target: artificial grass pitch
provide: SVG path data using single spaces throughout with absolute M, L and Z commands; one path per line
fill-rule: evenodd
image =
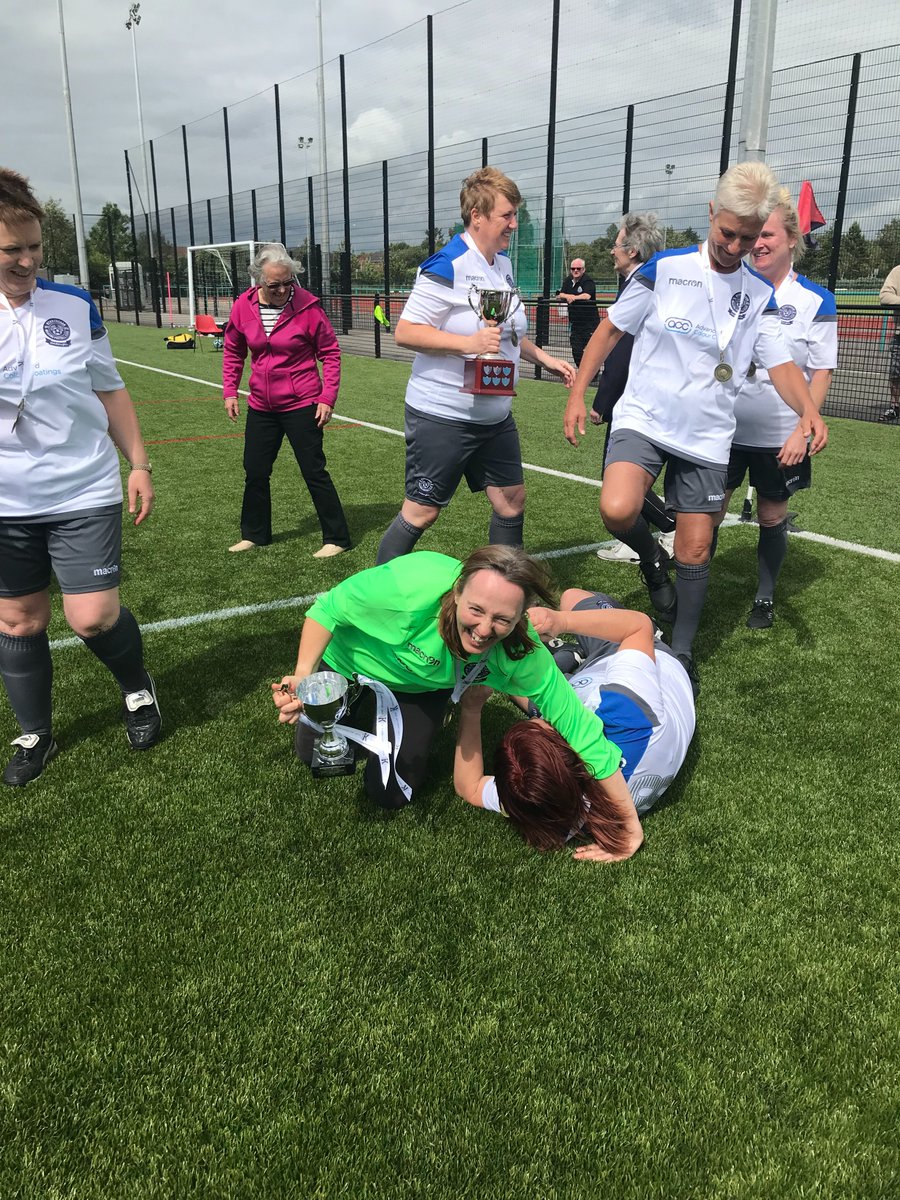
M 232 556 L 242 484 L 240 427 L 227 422 L 217 390 L 124 366 L 150 448 L 159 508 L 140 530 L 126 525 L 123 595 L 142 623 L 183 621 L 146 634 L 147 661 L 157 680 L 167 737 L 148 755 L 128 752 L 113 683 L 81 646 L 56 649 L 55 721 L 62 752 L 34 786 L 3 791 L 0 1195 L 31 1197 L 697 1197 L 886 1197 L 897 1189 L 897 878 L 900 675 L 893 632 L 899 565 L 793 538 L 770 633 L 745 629 L 755 578 L 755 526 L 724 530 L 697 649 L 703 681 L 697 737 L 682 774 L 645 823 L 647 844 L 631 862 L 606 868 L 530 851 L 504 822 L 457 801 L 450 786 L 453 728 L 436 745 L 431 783 L 412 807 L 392 816 L 371 809 L 353 778 L 315 782 L 293 759 L 290 731 L 276 723 L 267 685 L 292 666 L 304 604 L 254 611 L 253 606 L 309 596 L 371 562 L 402 495 L 403 438 L 334 420 L 325 447 L 358 547 L 334 560 L 312 560 L 320 534 L 288 446 L 273 476 L 276 541 L 267 549 Z M 833 421 L 831 448 L 814 464 L 815 490 L 796 499 L 803 529 L 900 553 L 893 498 L 899 442 L 896 429 Z M 530 472 L 526 544 L 543 552 L 601 541 L 596 486 Z M 595 478 L 602 435 L 595 429 L 576 453 L 561 440 L 562 388 L 525 382 L 514 405 L 528 463 Z M 406 367 L 346 358 L 338 413 L 401 431 Z M 117 328 L 111 334 L 119 357 L 212 381 L 220 356 L 166 354 L 158 331 Z M 636 572 L 583 552 L 551 560 L 558 584 L 600 587 L 645 608 Z M 462 491 L 421 545 L 461 555 L 485 538 L 485 502 Z M 488 706 L 489 744 L 515 717 L 501 700 Z M 67 636 L 56 596 L 51 637 Z M 3 699 L 0 733 L 16 732 Z M 186 621 L 234 607 L 243 615 Z

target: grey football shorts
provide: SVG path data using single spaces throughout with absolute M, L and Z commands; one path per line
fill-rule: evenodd
M 721 509 L 725 494 L 727 464 L 713 465 L 694 462 L 677 456 L 654 443 L 643 435 L 631 429 L 619 429 L 611 433 L 605 463 L 605 468 L 616 462 L 628 462 L 639 466 L 656 479 L 665 464 L 666 468 L 664 495 L 666 507 L 677 512 L 694 513 L 699 512 L 717 513 Z
M 512 487 L 524 483 L 519 435 L 512 414 L 497 424 L 437 421 L 408 408 L 405 415 L 406 459 L 405 497 L 414 502 L 441 508 L 448 506 L 463 476 L 472 492 L 483 491 L 487 486 Z
M 84 515 L 65 514 L 46 520 L 28 520 L 0 519 L 0 597 L 11 598 L 46 591 L 54 574 L 63 594 L 81 594 L 110 590 L 119 586 L 122 533 L 122 505 L 118 504 Z

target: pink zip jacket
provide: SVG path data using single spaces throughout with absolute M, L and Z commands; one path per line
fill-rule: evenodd
M 323 402 L 334 407 L 340 383 L 340 349 L 333 329 L 316 296 L 294 284 L 292 293 L 268 339 L 261 322 L 257 287 L 252 287 L 235 300 L 225 333 L 223 355 L 223 392 L 225 399 L 237 396 L 248 350 L 251 358 L 249 406 L 262 411 L 285 411 Z M 322 379 L 316 363 L 322 362 Z

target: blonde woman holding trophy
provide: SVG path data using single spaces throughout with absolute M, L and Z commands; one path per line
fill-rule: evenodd
M 459 197 L 464 230 L 420 266 L 415 284 L 394 330 L 397 344 L 416 351 L 406 395 L 405 432 L 407 446 L 405 499 L 399 512 L 382 539 L 376 560 L 379 565 L 412 551 L 422 534 L 435 523 L 464 477 L 471 491 L 484 491 L 491 506 L 489 543 L 516 546 L 523 544 L 525 492 L 520 443 L 510 405 L 520 357 L 562 378 L 568 388 L 575 380 L 571 365 L 546 353 L 526 337 L 527 321 L 517 294 L 508 251 L 522 197 L 516 184 L 494 167 L 484 167 L 465 180 Z

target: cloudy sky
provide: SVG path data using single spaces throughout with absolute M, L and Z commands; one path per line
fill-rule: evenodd
M 323 0 L 329 167 L 340 166 L 337 55 L 346 55 L 351 161 L 359 163 L 414 152 L 425 147 L 425 16 L 435 13 L 436 137 L 444 145 L 546 121 L 551 0 L 521 0 L 510 6 L 471 0 L 441 6 L 441 0 Z M 314 0 L 249 5 L 241 0 L 143 0 L 137 36 L 146 137 L 155 141 L 163 207 L 183 201 L 173 181 L 179 175 L 180 125 L 189 124 L 195 198 L 223 194 L 225 177 L 221 150 L 222 106 L 230 107 L 235 191 L 274 181 L 271 84 L 281 81 L 286 178 L 317 174 L 319 144 L 315 84 L 317 48 Z M 558 115 L 563 118 L 721 82 L 726 76 L 732 0 L 653 0 L 562 0 Z M 84 211 L 97 212 L 108 199 L 126 205 L 123 151 L 138 144 L 131 37 L 125 28 L 128 0 L 63 0 L 72 99 Z M 28 174 L 41 197 L 55 196 L 71 211 L 73 194 L 64 119 L 57 5 L 50 0 L 1 0 L 0 41 L 4 48 L 1 162 Z M 900 5 L 896 0 L 869 0 L 848 18 L 845 0 L 780 0 L 775 68 L 900 42 Z M 299 135 L 314 136 L 314 145 L 304 153 L 295 145 Z

